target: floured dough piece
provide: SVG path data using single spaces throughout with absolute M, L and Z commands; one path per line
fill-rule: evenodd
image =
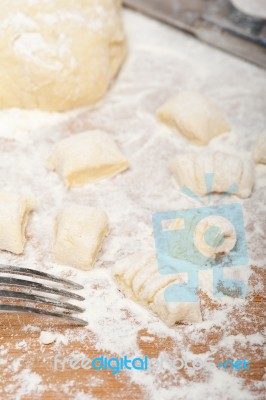
M 198 302 L 166 302 L 164 296 L 165 289 L 174 284 L 185 284 L 184 273 L 164 275 L 160 274 L 157 264 L 156 256 L 152 255 L 148 256 L 144 255 L 136 255 L 128 257 L 117 263 L 114 269 L 114 277 L 122 291 L 130 298 L 151 310 L 169 326 L 173 325 L 177 322 L 202 322 L 200 308 Z
M 121 8 L 121 0 L 67 0 L 49 1 L 27 0 L 1 0 L 0 15 L 0 47 L 1 51 L 0 64 L 0 108 L 14 108 L 39 109 L 51 111 L 62 111 L 88 104 L 94 103 L 103 97 L 107 91 L 110 83 L 116 75 L 124 60 L 127 52 L 125 36 L 120 12 Z
M 41 331 L 39 339 L 40 343 L 47 345 L 53 343 L 57 339 L 58 335 L 59 334 L 47 331 Z
M 0 192 L 0 249 L 5 250 L 11 252 L 15 254 L 22 254 L 26 240 L 25 235 L 25 231 L 29 214 L 32 209 L 34 209 L 37 203 L 35 199 L 20 195 L 15 193 L 5 192 Z
M 88 270 L 92 268 L 105 237 L 108 233 L 108 218 L 105 212 L 97 208 L 82 206 L 71 206 L 61 211 L 57 216 L 55 220 L 55 235 L 52 253 L 53 260 L 58 263 L 72 266 L 84 270 Z
M 228 124 L 217 107 L 207 98 L 198 92 L 190 91 L 185 91 L 180 93 L 175 97 L 166 102 L 157 112 L 157 116 L 162 122 L 179 131 L 190 140 L 191 140 L 198 144 L 206 144 L 213 138 L 223 133 L 227 132 L 231 129 Z
M 181 187 L 188 187 L 195 195 L 203 196 L 209 193 L 223 193 L 232 190 L 233 185 L 237 185 L 237 191 L 233 190 L 231 194 L 236 194 L 244 199 L 251 195 L 254 182 L 254 166 L 251 160 L 244 159 L 218 151 L 211 153 L 207 153 L 203 152 L 199 153 L 188 153 L 179 155 L 170 162 L 170 168 Z M 212 184 L 210 188 L 207 188 L 206 184 L 205 175 L 208 173 L 214 174 Z
M 111 137 L 105 132 L 98 130 L 93 130 L 77 134 L 72 136 L 59 142 L 55 145 L 54 149 L 47 161 L 47 165 L 48 169 L 57 171 L 62 177 L 65 183 L 68 187 L 75 186 L 80 186 L 113 176 L 127 169 L 128 167 L 128 161 L 120 151 Z
M 266 132 L 260 136 L 257 141 L 255 146 L 254 153 L 254 158 L 257 164 L 258 163 L 266 164 Z

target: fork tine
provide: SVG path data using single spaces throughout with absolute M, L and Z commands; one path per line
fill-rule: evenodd
M 0 305 L 0 311 L 13 312 L 25 313 L 29 313 L 48 316 L 49 317 L 53 317 L 66 320 L 67 321 L 72 322 L 78 325 L 85 326 L 88 324 L 87 322 L 78 318 L 73 317 L 66 314 L 61 313 L 57 313 L 39 309 L 31 308 L 33 307 L 28 307 L 13 305 Z
M 6 290 L 0 290 L 0 298 L 9 298 L 21 300 L 27 300 L 31 302 L 33 302 L 50 305 L 68 310 L 75 312 L 81 313 L 84 312 L 84 309 L 75 305 L 67 303 L 62 302 L 58 300 L 53 299 L 42 296 L 27 293 L 21 292 L 17 292 Z
M 79 290 L 85 288 L 81 285 L 66 279 L 56 277 L 54 275 L 31 269 L 26 268 L 22 268 L 8 265 L 0 264 L 0 273 L 17 274 L 28 276 L 37 277 L 41 279 L 47 280 L 63 284 L 64 285 L 72 288 L 76 290 Z
M 53 294 L 66 297 L 75 299 L 80 301 L 85 300 L 85 298 L 75 293 L 71 293 L 71 292 L 60 289 L 53 288 L 42 284 L 37 282 L 19 279 L 7 277 L 0 277 L 0 286 L 6 285 L 10 286 L 19 287 L 23 287 L 28 288 L 39 291 Z

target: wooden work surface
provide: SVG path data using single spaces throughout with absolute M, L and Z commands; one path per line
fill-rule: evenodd
M 129 378 L 123 371 L 115 376 L 109 371 L 100 371 L 80 369 L 76 371 L 67 366 L 64 372 L 54 370 L 54 358 L 59 352 L 63 358 L 69 356 L 72 351 L 80 351 L 92 358 L 102 356 L 102 352 L 98 351 L 91 345 L 92 333 L 88 329 L 82 341 L 73 341 L 68 345 L 60 344 L 60 350 L 53 345 L 39 345 L 39 332 L 23 332 L 23 325 L 47 325 L 47 320 L 42 322 L 38 319 L 23 315 L 18 316 L 2 315 L 0 333 L 0 349 L 8 348 L 7 364 L 0 364 L 1 377 L 0 398 L 8 400 L 15 399 L 17 394 L 21 389 L 21 382 L 16 381 L 16 374 L 10 370 L 13 362 L 24 354 L 25 358 L 17 368 L 22 371 L 26 369 L 41 376 L 42 380 L 39 393 L 33 390 L 29 395 L 22 396 L 22 400 L 45 399 L 74 399 L 77 393 L 87 394 L 87 398 L 104 399 L 139 400 L 152 398 L 143 388 L 131 382 Z M 199 339 L 196 343 L 191 343 L 189 336 L 186 341 L 187 349 L 195 354 L 203 354 L 215 348 L 215 352 L 211 351 L 215 363 L 221 360 L 244 358 L 250 362 L 250 370 L 236 371 L 237 372 L 228 371 L 228 374 L 235 375 L 243 378 L 243 386 L 254 394 L 254 398 L 263 398 L 263 386 L 256 383 L 263 383 L 263 377 L 266 364 L 263 355 L 263 348 L 251 344 L 243 346 L 240 342 L 234 348 L 233 353 L 228 354 L 221 343 L 223 326 L 217 325 L 211 331 L 198 329 Z M 264 289 L 248 299 L 243 311 L 240 316 L 236 308 L 229 317 L 228 330 L 228 336 L 237 334 L 250 335 L 262 331 L 265 324 L 264 314 L 265 306 L 265 299 L 263 295 L 265 290 L 266 276 L 264 270 L 253 268 L 254 273 L 250 284 L 264 282 Z M 166 351 L 169 356 L 174 353 L 174 344 L 171 338 L 159 338 L 140 328 L 138 338 L 139 349 L 150 358 L 157 358 L 161 351 Z M 185 369 L 173 373 L 162 372 L 157 375 L 157 382 L 160 387 L 176 386 L 176 399 L 178 395 L 179 380 L 183 378 L 188 386 L 199 381 L 205 382 L 206 377 L 200 371 L 190 376 Z M 214 308 L 210 300 L 201 296 L 201 301 L 210 308 Z M 148 336 L 154 339 L 151 343 L 143 342 L 142 338 Z M 56 331 L 64 333 L 65 328 L 58 326 Z M 108 357 L 116 357 L 116 354 L 104 353 Z M 182 332 L 183 329 L 181 325 L 174 328 Z M 228 399 L 233 399 L 228 392 Z M 80 331 L 82 328 L 72 328 Z M 50 327 L 55 327 L 53 323 Z

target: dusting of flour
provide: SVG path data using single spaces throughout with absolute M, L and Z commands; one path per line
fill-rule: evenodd
M 82 317 L 88 321 L 88 327 L 84 329 L 65 330 L 50 347 L 57 353 L 76 341 L 86 343 L 90 331 L 90 340 L 95 350 L 102 353 L 133 356 L 142 354 L 139 339 L 144 328 L 143 343 L 152 345 L 154 337 L 172 342 L 171 353 L 175 356 L 192 353 L 194 347 L 207 342 L 209 346 L 204 353 L 204 357 L 220 354 L 233 358 L 245 353 L 248 347 L 255 360 L 258 349 L 263 346 L 262 332 L 253 332 L 246 336 L 236 331 L 233 315 L 239 315 L 250 325 L 258 321 L 254 315 L 245 314 L 245 301 L 240 299 L 212 299 L 214 308 L 208 307 L 207 294 L 211 297 L 210 278 L 203 274 L 200 281 L 203 292 L 201 303 L 204 322 L 194 325 L 180 325 L 171 329 L 142 307 L 125 298 L 117 289 L 111 275 L 111 270 L 115 262 L 125 256 L 145 250 L 149 252 L 154 250 L 151 213 L 198 206 L 194 202 L 181 194 L 168 169 L 168 159 L 186 150 L 199 150 L 180 136 L 176 136 L 165 126 L 156 122 L 155 111 L 167 99 L 181 89 L 199 90 L 214 100 L 223 110 L 232 127 L 231 135 L 223 135 L 213 140 L 208 147 L 235 153 L 251 154 L 258 135 L 264 130 L 266 123 L 265 107 L 266 95 L 264 88 L 266 76 L 264 71 L 203 44 L 182 33 L 130 11 L 125 11 L 124 16 L 129 39 L 130 53 L 126 64 L 108 96 L 94 108 L 85 108 L 68 113 L 46 113 L 37 111 L 7 110 L 0 112 L 0 177 L 1 189 L 30 193 L 39 199 L 39 208 L 31 217 L 27 230 L 29 239 L 23 257 L 0 252 L 0 262 L 40 269 L 73 279 L 83 284 L 86 311 Z M 67 190 L 58 175 L 48 172 L 44 165 L 54 143 L 61 139 L 90 128 L 104 129 L 114 137 L 130 162 L 131 170 L 112 179 L 78 189 Z M 50 255 L 53 227 L 53 217 L 61 207 L 74 203 L 102 207 L 109 215 L 111 231 L 94 269 L 88 273 L 51 263 Z M 144 399 L 166 400 L 197 399 L 228 400 L 239 398 L 246 400 L 258 398 L 261 382 L 246 383 L 243 377 L 217 368 L 191 379 L 186 375 L 167 371 L 160 373 L 132 371 L 126 375 L 130 383 L 140 385 Z M 250 265 L 228 271 L 228 276 L 240 276 L 246 280 L 252 276 L 252 265 L 262 269 L 265 259 L 265 221 L 265 166 L 256 166 L 256 185 L 252 198 L 243 201 L 233 197 L 227 201 L 242 203 L 244 209 Z M 10 345 L 0 346 L 0 367 L 13 378 L 5 389 L 6 396 L 16 393 L 16 400 L 28 396 L 40 396 L 53 386 L 36 373 L 29 357 L 30 341 L 26 340 L 16 343 L 22 355 L 10 365 L 9 361 Z M 60 385 L 60 392 L 79 400 L 95 398 L 92 392 L 94 387 L 104 385 L 104 381 L 99 377 L 98 381 L 88 380 L 81 390 L 73 379 Z M 38 344 L 39 330 L 34 327 L 24 327 L 28 336 L 34 335 Z M 251 294 L 263 291 L 259 278 L 250 289 Z M 220 334 L 221 338 L 217 342 L 209 338 L 210 333 Z M 40 350 L 44 355 L 48 348 L 39 343 Z M 241 354 L 237 351 L 238 345 L 242 350 Z

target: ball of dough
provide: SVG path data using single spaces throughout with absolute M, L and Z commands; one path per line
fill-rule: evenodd
M 88 104 L 94 103 L 105 95 L 111 81 L 117 73 L 126 55 L 126 43 L 120 13 L 120 0 L 59 0 L 55 1 L 21 0 L 2 0 L 0 10 L 0 47 L 1 51 L 0 64 L 0 108 L 18 107 L 28 109 L 39 109 L 51 111 L 62 111 Z

